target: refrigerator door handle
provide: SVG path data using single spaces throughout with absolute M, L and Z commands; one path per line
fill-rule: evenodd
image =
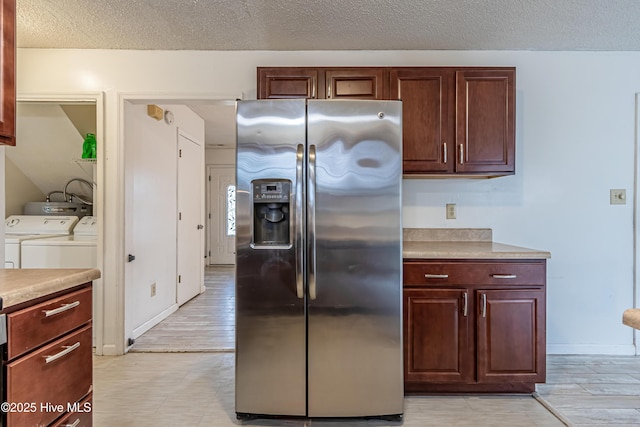
M 303 232 L 304 204 L 303 182 L 304 178 L 303 174 L 304 156 L 304 144 L 297 144 L 296 163 L 295 201 L 295 217 L 294 224 L 295 230 L 294 230 L 296 254 L 296 291 L 298 299 L 304 299 L 304 255 Z
M 310 145 L 309 150 L 308 185 L 308 205 L 308 210 L 307 214 L 308 226 L 309 251 L 308 256 L 308 276 L 309 296 L 311 300 L 316 300 L 316 248 L 315 225 L 315 207 L 316 185 L 316 145 Z

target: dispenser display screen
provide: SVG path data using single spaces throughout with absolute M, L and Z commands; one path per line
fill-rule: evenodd
M 253 195 L 253 222 L 251 243 L 253 249 L 265 249 L 277 247 L 282 248 L 287 248 L 291 246 L 291 220 L 290 216 L 291 208 L 291 181 L 285 180 L 268 179 L 252 181 Z

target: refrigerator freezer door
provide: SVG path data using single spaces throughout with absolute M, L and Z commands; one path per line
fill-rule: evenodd
M 303 261 L 295 245 L 301 243 L 304 224 L 303 187 L 299 180 L 304 179 L 305 100 L 276 100 L 272 101 L 244 101 L 237 104 L 237 158 L 236 245 L 236 413 L 243 414 L 287 415 L 306 416 L 306 331 L 303 282 Z M 292 191 L 289 210 L 291 229 L 291 246 L 280 244 L 273 248 L 261 247 L 252 244 L 253 227 L 264 219 L 258 216 L 257 224 L 253 211 L 254 197 L 272 197 L 268 192 L 288 187 Z M 275 185 L 263 184 L 265 195 L 255 188 L 256 182 L 275 182 Z M 269 217 L 271 221 L 281 219 L 282 215 Z M 279 185 L 279 181 L 292 185 Z
M 308 417 L 350 417 L 403 414 L 402 330 L 401 317 L 402 275 L 401 176 L 401 103 L 396 101 L 308 101 L 308 137 L 310 190 L 308 211 L 309 281 L 308 316 Z

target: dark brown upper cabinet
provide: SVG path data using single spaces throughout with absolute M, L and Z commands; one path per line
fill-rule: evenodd
M 270 67 L 258 67 L 258 99 L 295 98 L 326 99 L 382 99 L 401 100 L 403 104 L 403 172 L 406 177 L 491 177 L 515 174 L 515 67 Z
M 0 145 L 10 145 L 14 146 L 16 143 L 15 134 L 16 100 L 15 77 L 15 12 L 16 8 L 15 4 L 15 0 L 2 0 L 0 4 L 0 18 L 2 39 L 0 45 L 0 65 L 2 72 L 0 79 Z

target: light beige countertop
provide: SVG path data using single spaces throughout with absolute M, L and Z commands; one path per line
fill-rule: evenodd
M 0 269 L 0 292 L 1 304 L 0 308 L 3 310 L 15 305 L 31 300 L 71 288 L 96 279 L 100 278 L 100 271 L 97 269 Z
M 492 229 L 404 229 L 403 238 L 403 259 L 547 259 L 551 257 L 550 252 L 492 242 Z

